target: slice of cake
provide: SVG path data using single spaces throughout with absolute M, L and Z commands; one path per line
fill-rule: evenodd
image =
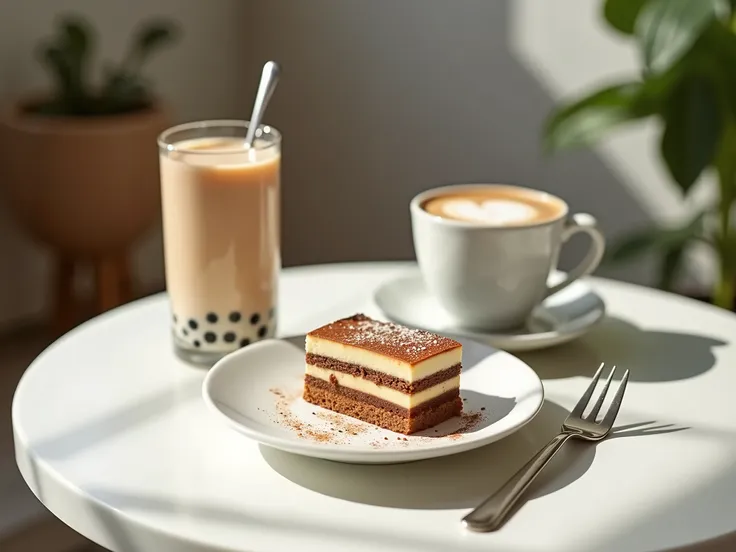
M 411 434 L 438 424 L 462 412 L 462 403 L 459 393 L 462 353 L 462 345 L 457 341 L 422 330 L 411 329 L 392 323 L 376 321 L 360 313 L 315 329 L 306 336 L 306 368 L 303 397 L 308 402 L 402 434 Z

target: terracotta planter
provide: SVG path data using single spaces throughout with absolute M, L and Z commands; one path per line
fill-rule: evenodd
M 4 110 L 0 116 L 0 183 L 12 211 L 26 230 L 43 243 L 69 256 L 94 258 L 113 250 L 123 250 L 150 228 L 160 215 L 160 196 L 156 136 L 170 124 L 161 106 L 144 111 L 116 116 L 96 117 L 52 117 L 37 115 L 26 111 L 29 100 L 15 103 Z

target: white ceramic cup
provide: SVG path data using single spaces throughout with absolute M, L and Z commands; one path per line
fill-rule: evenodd
M 521 327 L 536 306 L 549 296 L 563 289 L 581 277 L 594 271 L 601 261 L 605 248 L 605 238 L 598 228 L 594 217 L 586 213 L 569 214 L 568 204 L 561 199 L 545 192 L 516 186 L 488 184 L 466 184 L 430 189 L 415 196 L 410 204 L 414 248 L 419 266 L 428 289 L 436 298 L 441 306 L 462 326 L 490 331 L 504 331 Z M 560 204 L 559 215 L 552 219 L 515 226 L 460 221 L 430 214 L 421 207 L 428 200 L 436 196 L 478 191 L 500 186 Z M 568 273 L 565 280 L 553 286 L 548 284 L 549 275 L 556 269 L 561 247 L 570 237 L 582 231 L 591 237 L 590 248 L 582 261 Z

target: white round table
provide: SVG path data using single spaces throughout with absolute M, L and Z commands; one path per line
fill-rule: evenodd
M 520 354 L 543 378 L 547 397 L 539 415 L 518 433 L 487 447 L 451 457 L 393 466 L 349 465 L 299 457 L 262 447 L 224 426 L 206 410 L 200 395 L 204 371 L 181 363 L 171 352 L 166 295 L 155 296 L 117 309 L 76 328 L 47 349 L 26 372 L 16 391 L 12 410 L 18 465 L 30 488 L 54 514 L 83 535 L 116 552 L 274 551 L 331 552 L 436 552 L 461 551 L 633 552 L 672 549 L 735 550 L 736 532 L 736 316 L 704 304 L 648 289 L 591 277 L 589 281 L 607 302 L 609 317 L 581 339 L 556 349 Z M 459 519 L 505 480 L 551 437 L 583 391 L 601 360 L 631 369 L 632 377 L 613 436 L 596 446 L 572 443 L 540 478 L 513 518 L 497 533 L 477 534 L 464 531 Z M 356 311 L 380 317 L 371 297 L 376 285 L 413 267 L 413 263 L 373 263 L 303 267 L 284 270 L 280 298 L 280 335 L 294 335 Z

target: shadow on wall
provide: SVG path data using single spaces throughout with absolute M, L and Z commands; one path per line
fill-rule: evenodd
M 255 68 L 267 58 L 279 59 L 284 69 L 283 81 L 273 100 L 269 120 L 284 132 L 283 252 L 285 265 L 330 261 L 414 258 L 407 205 L 411 197 L 423 189 L 455 182 L 510 182 L 544 189 L 567 198 L 572 209 L 593 212 L 609 237 L 648 222 L 648 217 L 627 190 L 595 155 L 584 151 L 545 161 L 540 150 L 540 125 L 555 103 L 510 50 L 510 2 L 465 1 L 462 9 L 441 0 L 414 0 L 398 3 L 344 3 L 337 0 L 315 0 L 307 6 L 294 6 L 286 12 L 264 2 L 254 6 L 260 36 L 248 38 L 254 46 L 247 66 Z M 617 276 L 636 282 L 647 282 L 649 266 L 638 266 Z M 562 266 L 569 266 L 585 246 L 581 237 L 563 255 Z M 249 84 L 254 90 L 258 71 L 248 70 L 254 76 Z

